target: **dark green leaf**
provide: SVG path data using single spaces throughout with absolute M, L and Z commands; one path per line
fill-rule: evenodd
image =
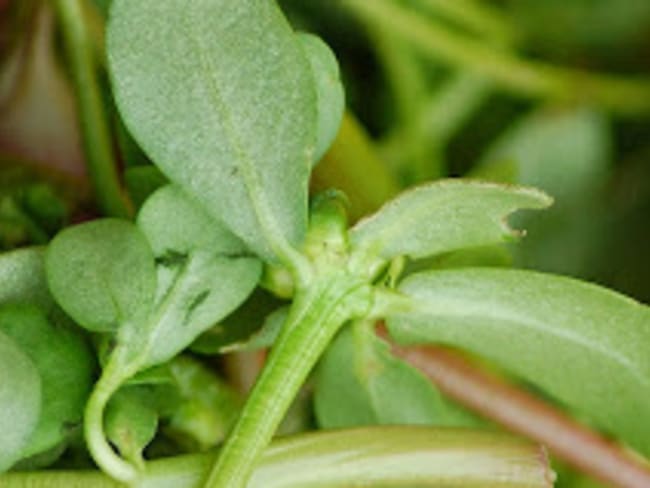
M 283 302 L 261 288 L 256 288 L 244 303 L 236 310 L 204 333 L 191 345 L 190 350 L 199 354 L 220 354 L 228 345 L 245 343 L 259 332 L 270 314 L 283 305 Z
M 294 34 L 275 2 L 264 0 L 197 0 L 190 3 L 174 0 L 114 0 L 108 34 L 108 53 L 117 102 L 128 128 L 140 145 L 167 176 L 195 198 L 214 216 L 221 219 L 253 249 L 267 259 L 284 258 L 291 253 L 289 245 L 299 246 L 305 233 L 307 217 L 307 184 L 316 141 L 317 99 L 310 67 Z
M 261 328 L 256 331 L 245 340 L 225 345 L 219 350 L 222 353 L 237 351 L 253 351 L 272 347 L 288 315 L 289 307 L 283 307 L 274 311 L 267 316 Z
M 34 306 L 26 305 L 4 305 L 0 310 L 0 331 L 12 339 L 29 357 L 35 365 L 42 380 L 42 397 L 38 425 L 30 437 L 22 452 L 22 457 L 32 456 L 53 448 L 66 439 L 70 431 L 81 424 L 84 407 L 92 385 L 95 362 L 88 345 L 76 332 L 61 325 L 53 325 L 42 311 Z
M 463 269 L 414 274 L 400 285 L 400 291 L 412 298 L 412 310 L 391 318 L 388 323 L 391 333 L 402 342 L 438 342 L 462 347 L 491 360 L 522 377 L 592 419 L 603 428 L 617 435 L 644 453 L 650 453 L 650 423 L 643 421 L 650 409 L 650 309 L 628 298 L 608 290 L 572 279 L 526 271 L 487 269 Z
M 168 183 L 167 180 L 157 167 L 149 165 L 145 166 L 137 166 L 126 169 L 124 173 L 124 180 L 130 196 L 138 209 L 154 191 Z
M 64 310 L 79 324 L 93 331 L 113 331 L 127 321 L 138 320 L 150 312 L 156 287 L 154 258 L 145 238 L 132 223 L 115 219 L 104 219 L 70 227 L 63 231 L 50 243 L 46 255 L 47 278 L 53 295 Z
M 36 366 L 26 354 L 8 337 L 0 331 L 0 433 L 0 472 L 5 471 L 21 457 L 24 448 L 38 421 L 41 403 L 41 380 Z
M 0 254 L 0 304 L 9 303 L 29 303 L 40 306 L 45 310 L 49 310 L 55 305 L 48 289 L 44 267 L 44 248 L 27 248 Z

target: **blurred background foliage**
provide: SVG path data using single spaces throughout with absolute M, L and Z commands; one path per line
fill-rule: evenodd
M 646 0 L 543 0 L 279 0 L 295 28 L 320 34 L 335 51 L 341 65 L 349 109 L 335 144 L 316 169 L 312 182 L 313 192 L 332 187 L 343 189 L 349 197 L 351 218 L 358 219 L 407 186 L 439 178 L 459 176 L 539 186 L 557 200 L 551 211 L 515 216 L 517 226 L 527 229 L 527 239 L 509 248 L 474 250 L 440 258 L 439 266 L 487 265 L 516 266 L 571 275 L 608 286 L 650 303 L 650 2 Z M 71 50 L 49 1 L 43 0 L 0 0 L 0 250 L 47 242 L 61 227 L 113 211 L 101 203 L 110 186 L 97 175 L 86 146 L 88 114 L 80 110 L 79 85 L 70 64 Z M 102 109 L 96 114 L 106 126 L 111 144 L 106 150 L 128 213 L 138 207 L 151 192 L 165 181 L 130 137 L 114 109 L 108 85 L 103 48 L 103 26 L 111 0 L 87 0 L 85 14 L 87 38 Z M 193 430 L 177 418 L 170 428 L 178 438 Z M 207 337 L 196 348 L 220 345 L 222 337 Z M 259 326 L 264 314 L 241 321 Z M 212 419 L 218 437 L 225 419 Z

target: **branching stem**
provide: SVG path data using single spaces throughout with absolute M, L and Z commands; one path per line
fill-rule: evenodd
M 359 306 L 365 311 L 368 305 L 368 289 L 344 272 L 314 283 L 307 289 L 297 294 L 290 314 L 247 401 L 241 414 L 205 484 L 205 488 L 240 488 L 245 486 L 253 470 L 298 391 L 314 365 L 335 334 L 346 321 L 359 313 Z

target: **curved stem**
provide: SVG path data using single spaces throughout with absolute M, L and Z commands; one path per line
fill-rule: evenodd
M 505 51 L 496 49 L 489 45 L 462 35 L 432 19 L 427 19 L 388 0 L 344 0 L 345 4 L 363 19 L 373 25 L 383 26 L 410 43 L 432 59 L 456 66 L 469 68 L 487 76 L 506 89 L 524 96 L 542 97 L 599 104 L 623 115 L 638 116 L 650 111 L 650 80 L 643 78 L 635 79 L 584 71 L 523 59 Z
M 328 344 L 344 322 L 356 314 L 355 310 L 360 306 L 368 308 L 368 290 L 344 273 L 337 273 L 335 277 L 319 281 L 303 292 L 297 294 L 292 310 L 246 403 L 238 421 L 228 438 L 225 445 L 204 486 L 208 488 L 239 488 L 245 486 L 255 466 L 305 379 Z
M 100 468 L 113 478 L 122 482 L 127 483 L 136 479 L 139 473 L 136 467 L 127 462 L 119 456 L 108 443 L 104 430 L 104 414 L 106 406 L 111 397 L 130 375 L 119 361 L 119 350 L 112 353 L 108 363 L 94 389 L 86 406 L 84 418 L 84 430 L 87 446 L 93 458 Z
M 115 164 L 116 160 L 112 146 L 111 137 L 97 77 L 92 43 L 85 25 L 82 6 L 80 0 L 57 0 L 56 5 L 62 29 L 65 49 L 69 58 L 71 72 L 77 95 L 77 101 L 88 170 L 101 210 L 108 216 L 129 218 L 132 211 L 121 189 Z

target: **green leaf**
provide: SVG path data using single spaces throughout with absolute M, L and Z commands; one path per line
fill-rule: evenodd
M 142 452 L 155 436 L 158 425 L 158 413 L 143 401 L 137 390 L 131 387 L 127 387 L 120 390 L 112 397 L 107 407 L 105 421 L 106 434 L 110 441 L 116 446 L 123 457 L 133 463 L 139 465 L 144 463 Z
M 30 303 L 41 306 L 45 310 L 50 310 L 54 305 L 54 301 L 49 291 L 45 277 L 44 262 L 44 250 L 40 248 L 26 248 L 0 254 L 0 304 L 9 303 Z
M 167 176 L 195 198 L 214 216 L 222 220 L 257 253 L 269 260 L 279 257 L 285 261 L 302 241 L 307 223 L 307 187 L 316 138 L 317 100 L 311 70 L 297 39 L 275 2 L 264 0 L 197 0 L 190 3 L 174 0 L 115 0 L 108 30 L 108 54 L 117 104 L 128 128 L 143 149 Z
M 12 339 L 28 356 L 36 367 L 42 381 L 42 391 L 40 413 L 38 424 L 21 453 L 21 457 L 33 456 L 53 448 L 69 437 L 70 431 L 81 424 L 84 407 L 92 385 L 95 362 L 89 346 L 75 331 L 60 324 L 53 325 L 39 308 L 31 305 L 4 305 L 0 310 L 0 331 Z
M 289 307 L 285 306 L 278 309 L 269 314 L 265 319 L 261 327 L 244 340 L 232 343 L 222 346 L 219 352 L 224 353 L 239 351 L 254 351 L 271 347 L 277 338 L 288 315 Z
M 204 450 L 213 447 L 223 440 L 235 421 L 242 405 L 242 401 L 231 387 L 199 362 L 188 357 L 179 356 L 169 364 L 176 386 L 179 390 L 180 402 L 166 424 L 166 433 L 172 436 L 192 450 Z
M 46 258 L 47 279 L 52 293 L 63 309 L 79 324 L 92 331 L 113 331 L 125 322 L 143 317 L 151 310 L 156 286 L 156 276 L 154 266 L 154 258 L 145 238 L 132 223 L 115 219 L 103 219 L 67 228 L 56 236 L 47 249 Z
M 41 381 L 37 368 L 28 356 L 8 337 L 0 331 L 0 433 L 0 472 L 7 470 L 20 458 L 23 449 L 27 443 L 38 421 L 41 404 Z
M 310 64 L 317 92 L 317 111 L 318 115 L 316 147 L 313 164 L 318 163 L 337 136 L 343 117 L 345 106 L 345 94 L 340 78 L 340 73 L 337 59 L 327 44 L 315 35 L 304 33 L 297 33 L 298 39 L 302 45 L 303 50 Z
M 319 366 L 315 391 L 315 411 L 320 426 L 329 429 L 374 424 L 397 425 L 413 425 L 418 424 L 444 426 L 461 426 L 476 425 L 480 422 L 457 406 L 452 404 L 439 393 L 430 381 L 417 370 L 391 354 L 389 345 L 366 326 L 355 326 L 343 330 L 328 349 Z
M 400 286 L 400 291 L 412 299 L 411 310 L 389 318 L 389 331 L 401 342 L 432 342 L 448 344 L 464 348 L 491 360 L 543 389 L 556 398 L 593 419 L 598 425 L 622 438 L 645 454 L 650 453 L 650 423 L 644 421 L 650 408 L 650 309 L 626 297 L 600 287 L 567 278 L 526 271 L 487 269 L 465 269 L 423 273 L 410 276 Z
M 488 245 L 514 238 L 517 234 L 508 227 L 504 218 L 515 210 L 527 208 L 537 209 L 549 206 L 552 200 L 540 191 L 528 188 L 458 180 L 444 180 L 407 191 L 387 204 L 375 214 L 359 222 L 351 231 L 350 236 L 353 252 L 372 258 L 376 255 L 388 260 L 404 254 L 415 259 L 464 248 Z
M 261 274 L 261 262 L 251 255 L 242 242 L 221 224 L 213 219 L 176 187 L 166 186 L 158 191 L 144 204 L 137 221 L 150 243 L 156 257 L 158 278 L 155 320 L 151 321 L 148 332 L 151 338 L 149 356 L 146 364 L 151 365 L 166 361 L 186 347 L 201 334 L 232 311 L 245 300 L 255 287 Z
M 231 345 L 245 344 L 259 336 L 266 337 L 269 330 L 262 332 L 263 326 L 267 321 L 270 315 L 285 303 L 258 286 L 242 305 L 236 310 L 214 326 L 198 337 L 190 347 L 191 351 L 200 354 L 210 355 L 215 354 L 221 354 L 223 350 Z

